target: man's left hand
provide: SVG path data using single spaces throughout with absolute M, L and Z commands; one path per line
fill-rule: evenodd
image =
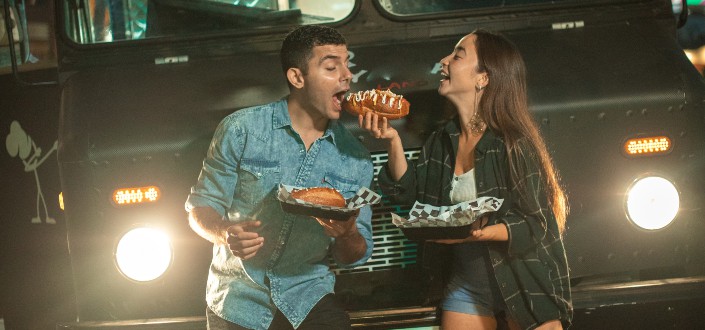
M 349 219 L 345 220 L 339 220 L 325 219 L 314 217 L 324 229 L 326 235 L 336 238 L 346 236 L 353 234 L 357 232 L 356 223 L 356 219 L 359 213 L 359 211 L 353 214 Z

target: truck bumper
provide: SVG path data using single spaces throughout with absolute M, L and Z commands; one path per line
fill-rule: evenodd
M 660 302 L 699 299 L 705 299 L 705 276 L 630 282 L 629 283 L 579 285 L 572 289 L 572 296 L 574 308 L 578 310 L 596 309 L 609 306 L 642 304 Z M 383 329 L 428 326 L 438 325 L 436 306 L 425 307 L 416 307 L 374 310 L 351 311 L 350 315 L 353 328 L 360 329 Z M 58 324 L 56 330 L 80 329 L 84 330 L 93 329 L 97 330 L 116 329 L 174 329 L 178 330 L 195 329 L 206 329 L 206 323 L 205 316 L 156 319 L 112 321 L 89 321 Z

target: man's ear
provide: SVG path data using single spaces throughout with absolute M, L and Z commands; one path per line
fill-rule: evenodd
M 289 82 L 292 86 L 298 89 L 302 88 L 304 85 L 304 78 L 303 73 L 300 69 L 296 68 L 289 68 L 287 71 L 286 75 Z

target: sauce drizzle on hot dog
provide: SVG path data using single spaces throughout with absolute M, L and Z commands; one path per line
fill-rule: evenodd
M 409 111 L 409 103 L 402 95 L 398 95 L 388 90 L 375 90 L 357 91 L 346 96 L 342 105 L 344 110 L 354 115 L 363 115 L 368 112 L 372 112 L 388 119 L 397 119 L 408 115 Z

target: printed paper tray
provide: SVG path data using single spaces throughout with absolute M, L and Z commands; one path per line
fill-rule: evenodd
M 449 227 L 419 227 L 401 228 L 404 235 L 410 240 L 422 240 L 445 239 L 462 239 L 467 238 L 470 234 L 471 224 L 466 225 Z
M 439 207 L 421 203 L 417 201 L 409 212 L 409 220 L 392 213 L 392 222 L 399 228 L 400 228 L 406 237 L 412 240 L 445 239 L 461 239 L 469 236 L 472 223 L 487 213 L 497 211 L 504 200 L 491 197 L 481 197 L 477 199 L 460 203 L 450 206 L 441 206 Z
M 338 207 L 319 205 L 297 200 L 291 196 L 291 191 L 295 189 L 304 189 L 301 187 L 297 187 L 280 184 L 277 197 L 283 210 L 288 213 L 337 220 L 347 220 L 358 210 L 366 205 L 376 204 L 381 200 L 381 196 L 372 191 L 367 188 L 363 187 L 352 197 L 346 200 L 346 207 L 342 208 Z

